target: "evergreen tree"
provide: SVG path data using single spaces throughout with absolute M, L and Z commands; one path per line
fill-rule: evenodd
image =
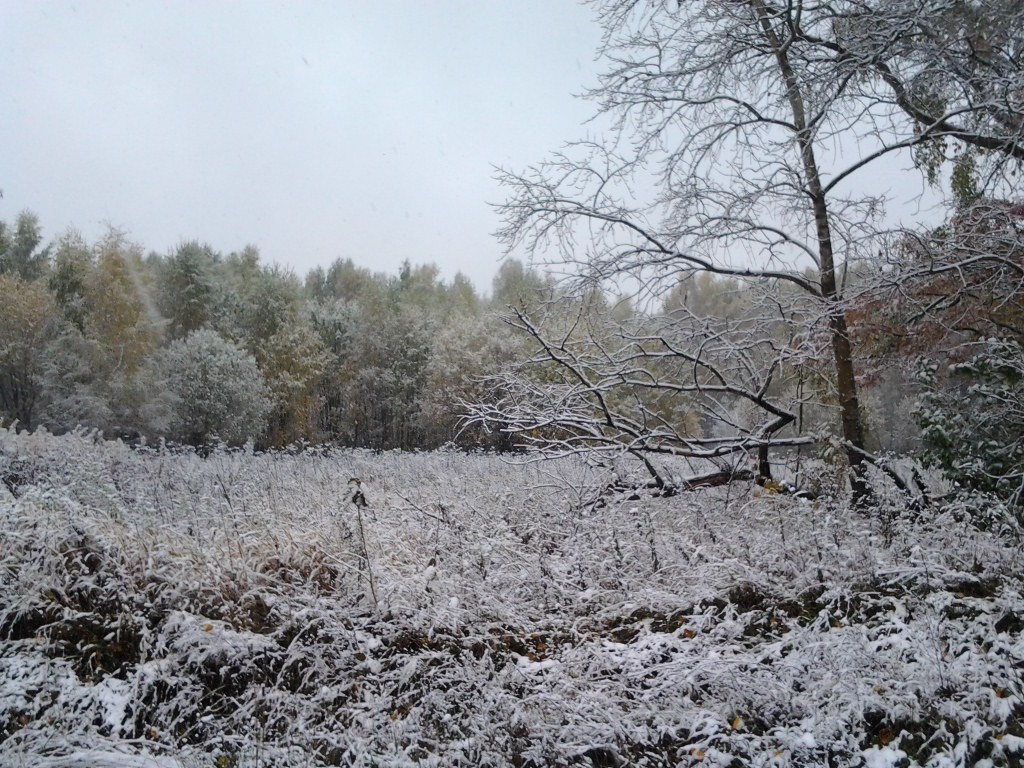
M 48 267 L 50 247 L 40 248 L 42 241 L 42 232 L 37 215 L 27 210 L 18 215 L 13 228 L 9 228 L 4 222 L 0 221 L 0 273 L 8 273 L 16 275 L 26 281 L 30 282 L 44 275 Z
M 209 246 L 192 240 L 179 246 L 174 253 L 160 264 L 158 274 L 158 306 L 162 315 L 167 321 L 167 331 L 171 339 L 181 338 L 210 324 L 215 312 L 215 271 L 219 258 Z

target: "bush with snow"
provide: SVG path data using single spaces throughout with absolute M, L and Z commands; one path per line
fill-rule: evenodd
M 991 339 L 962 347 L 973 352 L 969 360 L 950 366 L 945 386 L 941 386 L 937 366 L 933 365 L 923 369 L 919 377 L 924 389 L 918 403 L 917 418 L 926 450 L 924 456 L 926 461 L 941 468 L 963 488 L 992 495 L 1024 512 L 1024 349 L 1014 341 Z
M 173 343 L 161 353 L 159 365 L 164 374 L 171 405 L 167 434 L 171 439 L 194 445 L 202 445 L 216 438 L 230 445 L 239 445 L 260 435 L 265 428 L 271 405 L 269 394 L 254 357 L 211 329 L 200 329 Z

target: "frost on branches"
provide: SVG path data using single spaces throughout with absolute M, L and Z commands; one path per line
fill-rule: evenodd
M 879 189 L 877 169 L 896 164 L 918 169 L 944 203 L 961 211 L 985 197 L 1019 206 L 1017 174 L 1024 156 L 1024 70 L 1020 67 L 1024 6 L 1012 0 L 988 2 L 837 0 L 833 2 L 644 2 L 605 0 L 595 3 L 604 32 L 599 81 L 586 94 L 597 104 L 591 134 L 526 170 L 504 170 L 498 178 L 507 188 L 500 235 L 509 250 L 561 269 L 576 300 L 609 289 L 632 291 L 643 311 L 658 304 L 667 292 L 707 274 L 742 281 L 751 309 L 738 340 L 706 316 L 658 317 L 653 328 L 622 327 L 602 334 L 537 314 L 510 320 L 532 336 L 547 377 L 528 371 L 499 381 L 509 396 L 476 409 L 474 417 L 552 452 L 589 451 L 719 457 L 758 454 L 758 474 L 769 476 L 772 462 L 790 461 L 793 446 L 830 440 L 845 457 L 852 496 L 862 505 L 870 503 L 869 466 L 884 467 L 861 406 L 863 374 L 857 312 L 894 278 L 896 292 L 912 291 L 920 273 L 954 281 L 975 262 L 1008 264 L 1016 285 L 996 300 L 1020 296 L 1020 253 L 979 253 L 915 270 L 887 269 L 898 237 L 929 239 L 910 212 L 920 200 Z M 680 431 L 647 405 L 651 398 L 675 401 L 701 415 L 699 429 Z M 827 431 L 798 417 L 805 405 L 830 414 Z M 725 342 L 729 343 L 728 366 L 719 359 Z

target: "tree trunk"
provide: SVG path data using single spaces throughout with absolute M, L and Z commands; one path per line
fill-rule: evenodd
M 812 204 L 818 250 L 820 287 L 829 323 L 845 450 L 851 474 L 851 487 L 854 503 L 860 505 L 867 501 L 870 493 L 865 476 L 864 432 L 857 391 L 852 349 L 845 314 L 841 305 L 842 297 L 836 282 L 834 254 L 827 197 L 820 179 L 819 168 L 814 149 L 813 128 L 808 122 L 802 92 L 787 52 L 788 47 L 775 32 L 769 15 L 761 0 L 752 0 L 751 5 L 757 15 L 766 40 L 773 50 L 787 89 L 787 97 L 793 113 L 793 123 L 796 129 L 795 138 L 800 153 L 804 179 Z

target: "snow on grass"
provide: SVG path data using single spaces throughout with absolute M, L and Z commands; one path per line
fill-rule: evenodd
M 735 485 L 662 499 L 594 498 L 609 478 L 575 462 L 520 466 L 490 455 L 341 452 L 193 454 L 131 449 L 80 434 L 57 437 L 0 432 L 0 536 L 0 765 L 223 766 L 411 765 L 462 766 L 628 765 L 891 766 L 1020 765 L 1024 757 L 1022 543 L 1016 530 L 978 530 L 956 509 L 878 518 Z M 348 478 L 360 477 L 372 506 L 360 512 L 345 500 Z

